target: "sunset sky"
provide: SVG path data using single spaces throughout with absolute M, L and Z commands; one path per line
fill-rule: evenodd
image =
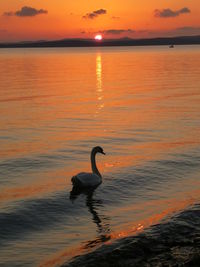
M 0 41 L 41 40 L 39 39 L 47 40 L 67 38 L 93 38 L 95 34 L 100 33 L 106 38 L 120 38 L 126 36 L 134 38 L 165 36 L 192 35 L 196 35 L 200 34 L 200 9 L 199 0 L 141 0 L 137 1 L 131 0 L 98 0 L 94 1 L 76 0 L 72 1 L 64 0 L 19 0 L 1 0 L 0 7 Z

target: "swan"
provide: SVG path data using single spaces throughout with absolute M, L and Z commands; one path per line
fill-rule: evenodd
M 102 177 L 98 169 L 97 169 L 95 157 L 97 153 L 105 154 L 103 150 L 100 146 L 97 146 L 93 148 L 91 152 L 91 163 L 92 173 L 87 173 L 83 172 L 76 174 L 78 175 L 73 176 L 71 180 L 74 187 L 86 188 L 89 187 L 97 187 L 102 181 Z

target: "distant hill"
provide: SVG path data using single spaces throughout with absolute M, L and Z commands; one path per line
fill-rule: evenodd
M 159 45 L 185 45 L 200 44 L 200 35 L 198 36 L 191 36 L 169 37 L 165 37 L 145 39 L 133 39 L 129 38 L 115 39 L 106 39 L 99 41 L 93 40 L 95 39 L 68 39 L 49 41 L 42 40 L 38 41 L 28 41 L 12 43 L 0 43 L 0 48 L 7 48 L 40 47 L 86 47 L 109 46 L 136 46 Z

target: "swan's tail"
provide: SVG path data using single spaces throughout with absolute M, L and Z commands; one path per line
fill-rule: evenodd
M 81 183 L 77 178 L 78 177 L 74 176 L 71 178 L 71 181 L 74 187 L 81 187 L 82 184 Z

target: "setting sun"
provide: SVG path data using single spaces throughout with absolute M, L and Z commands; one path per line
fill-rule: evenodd
M 94 39 L 97 40 L 102 40 L 103 37 L 101 37 L 103 36 L 99 34 L 95 36 Z

